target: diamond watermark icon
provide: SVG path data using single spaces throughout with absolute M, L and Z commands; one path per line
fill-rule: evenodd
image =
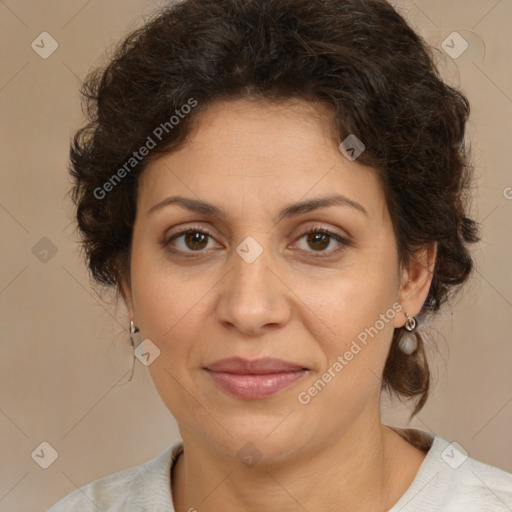
M 58 47 L 58 42 L 47 32 L 42 32 L 32 41 L 31 46 L 34 51 L 39 54 L 40 58 L 46 59 L 51 56 Z
M 462 465 L 466 460 L 468 458 L 468 454 L 464 448 L 456 442 L 453 442 L 445 448 L 441 455 L 443 459 L 452 469 L 456 469 Z
M 253 443 L 247 442 L 237 453 L 237 457 L 242 463 L 248 467 L 251 467 L 258 463 L 261 459 L 263 454 Z
M 149 339 L 145 339 L 140 343 L 134 351 L 134 354 L 140 362 L 146 366 L 148 366 L 151 364 L 160 356 L 161 352 L 159 348 Z
M 46 263 L 50 261 L 54 257 L 58 250 L 51 240 L 46 237 L 42 237 L 32 248 L 32 252 L 42 263 Z
M 353 161 L 357 159 L 365 150 L 365 146 L 363 142 L 354 134 L 350 134 L 338 147 L 339 149 L 344 155 L 348 160 Z
M 240 243 L 236 249 L 236 251 L 248 264 L 252 263 L 262 254 L 263 250 L 261 246 L 253 237 L 249 236 Z
M 462 55 L 466 51 L 470 44 L 457 32 L 452 32 L 442 43 L 441 45 L 444 50 L 451 58 L 456 59 Z
M 38 464 L 41 468 L 46 469 L 52 465 L 58 457 L 58 452 L 47 442 L 42 442 L 31 454 L 32 459 Z

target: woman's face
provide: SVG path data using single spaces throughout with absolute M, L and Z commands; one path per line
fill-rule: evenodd
M 256 447 L 246 448 L 274 460 L 332 444 L 344 432 L 369 425 L 378 418 L 382 374 L 394 328 L 404 325 L 405 317 L 399 304 L 411 315 L 418 312 L 427 294 L 428 282 L 418 297 L 407 286 L 408 274 L 399 270 L 395 239 L 383 192 L 374 170 L 347 159 L 336 146 L 327 109 L 305 102 L 274 104 L 241 100 L 215 103 L 203 113 L 186 146 L 151 163 L 141 175 L 133 237 L 130 286 L 125 293 L 129 311 L 142 336 L 157 346 L 161 353 L 149 366 L 156 388 L 179 425 L 183 439 L 196 440 L 233 458 L 248 441 Z M 215 362 L 232 356 L 245 359 L 278 358 L 308 370 L 300 372 L 276 370 L 280 375 L 228 375 L 207 370 Z M 301 207 L 297 205 L 337 197 L 331 206 Z M 182 198 L 182 202 L 165 201 L 172 197 Z

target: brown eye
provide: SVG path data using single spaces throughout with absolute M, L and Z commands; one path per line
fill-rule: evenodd
M 164 242 L 164 246 L 174 253 L 187 253 L 200 252 L 208 248 L 208 243 L 213 239 L 211 233 L 201 230 L 192 228 L 175 234 L 173 235 Z
M 322 251 L 326 249 L 329 245 L 331 240 L 328 234 L 322 233 L 311 233 L 307 235 L 307 241 L 310 247 L 317 251 Z
M 349 240 L 335 233 L 324 228 L 311 228 L 299 238 L 300 241 L 304 240 L 303 247 L 298 244 L 301 251 L 306 252 L 313 253 L 315 257 L 326 257 L 336 254 L 351 244 Z M 207 249 L 209 241 L 214 242 L 212 234 L 205 230 L 201 229 L 189 228 L 173 235 L 161 243 L 171 253 L 191 256 L 199 255 Z M 339 246 L 328 250 L 333 241 Z
M 324 228 L 313 227 L 304 233 L 298 240 L 305 240 L 305 242 L 301 248 L 299 243 L 299 248 L 305 252 L 316 253 L 315 257 L 319 257 L 330 256 L 336 254 L 345 248 L 345 247 L 350 245 L 350 241 L 347 239 L 339 235 Z M 331 250 L 327 250 L 333 241 L 338 244 L 338 247 Z
M 201 250 L 205 248 L 207 244 L 208 235 L 200 232 L 188 232 L 184 234 L 184 241 L 186 246 L 191 249 L 196 250 Z

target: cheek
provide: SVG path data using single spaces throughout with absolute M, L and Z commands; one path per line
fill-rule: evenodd
M 184 351 L 188 345 L 188 338 L 193 335 L 193 324 L 200 325 L 193 320 L 202 312 L 201 295 L 196 291 L 192 293 L 187 293 L 187 286 L 175 281 L 169 281 L 162 279 L 153 279 L 151 274 L 146 274 L 144 281 L 133 287 L 137 317 L 142 335 L 152 340 L 164 351 L 175 352 L 179 350 Z M 175 354 L 169 354 L 169 360 L 175 359 Z
M 392 271 L 385 271 L 384 268 L 392 268 L 389 261 L 387 266 L 383 265 L 376 269 L 361 265 L 358 269 L 355 265 L 349 269 L 344 270 L 336 277 L 326 282 L 324 287 L 320 287 L 316 284 L 310 283 L 304 291 L 309 298 L 307 303 L 313 305 L 320 316 L 325 319 L 327 324 L 333 326 L 334 331 L 348 335 L 354 335 L 354 330 L 360 330 L 372 324 L 378 319 L 379 315 L 391 307 L 396 297 L 397 282 Z
M 377 374 L 383 368 L 394 329 L 393 321 L 397 313 L 396 295 L 397 287 L 397 280 L 393 258 L 381 259 L 375 258 L 372 263 L 353 267 L 340 274 L 339 278 L 331 281 L 328 288 L 310 287 L 308 304 L 322 320 L 325 326 L 322 332 L 318 332 L 315 337 L 322 346 L 328 368 L 341 355 L 347 354 L 348 363 L 356 373 L 370 369 Z
M 156 243 L 140 233 L 144 229 L 139 229 L 139 235 L 135 234 L 131 262 L 131 276 L 134 310 L 142 333 L 146 336 L 152 336 L 156 339 L 163 340 L 166 334 L 171 335 L 179 321 L 193 305 L 193 294 L 186 293 L 187 289 L 195 289 L 191 286 L 187 287 L 187 283 L 183 281 L 180 273 L 167 262 L 162 248 Z
M 323 366 L 310 387 L 301 388 L 303 398 L 311 401 L 305 410 L 309 413 L 323 415 L 326 409 L 331 409 L 333 403 L 347 417 L 356 417 L 370 402 L 379 400 L 382 382 L 381 377 L 385 364 L 394 328 L 393 321 L 396 313 L 392 291 L 393 283 L 380 282 L 360 279 L 340 280 L 335 293 L 326 297 L 322 307 L 318 307 L 317 312 L 322 316 L 329 328 L 315 338 L 322 351 Z
M 134 254 L 132 261 L 132 286 L 135 311 L 142 336 L 152 341 L 161 353 L 148 367 L 153 382 L 161 398 L 173 415 L 181 417 L 180 411 L 186 410 L 199 416 L 201 411 L 195 410 L 196 404 L 185 390 L 193 390 L 192 377 L 189 373 L 188 362 L 194 348 L 199 324 L 197 314 L 205 314 L 201 300 L 201 291 L 191 284 L 179 280 L 179 275 L 175 272 L 171 275 L 166 275 L 166 268 L 144 259 L 144 255 Z
M 132 252 L 132 288 L 135 314 L 142 336 L 152 341 L 160 351 L 160 355 L 149 367 L 152 378 L 166 402 L 177 399 L 183 393 L 179 383 L 190 389 L 192 380 L 191 369 L 197 365 L 198 358 L 210 331 L 204 327 L 212 319 L 210 295 L 217 279 L 212 273 L 183 271 L 166 261 L 164 256 L 159 255 L 140 244 L 141 250 Z

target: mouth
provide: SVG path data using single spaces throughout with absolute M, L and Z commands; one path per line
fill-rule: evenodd
M 227 358 L 208 365 L 204 369 L 218 387 L 236 397 L 250 399 L 259 399 L 274 395 L 295 384 L 309 373 L 309 369 L 301 365 L 274 358 L 263 358 L 250 361 L 242 358 Z

